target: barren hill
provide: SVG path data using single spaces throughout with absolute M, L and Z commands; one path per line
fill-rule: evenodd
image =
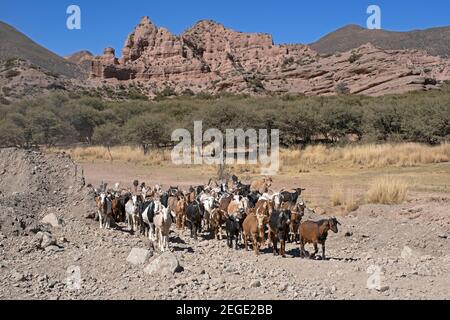
M 53 73 L 53 74 L 62 75 L 71 78 L 82 78 L 85 74 L 79 66 L 70 62 L 41 46 L 10 25 L 0 21 L 0 61 L 6 61 L 10 59 L 21 59 L 29 61 L 32 64 Z
M 322 38 L 318 41 L 310 45 L 313 49 L 322 54 L 333 54 L 337 52 L 344 52 L 356 48 L 369 42 L 380 48 L 388 50 L 398 50 L 415 49 L 426 50 L 429 54 L 439 56 L 446 57 L 450 57 L 450 27 L 442 27 L 423 30 L 416 30 L 408 32 L 395 32 L 383 30 L 369 30 L 356 25 L 349 25 L 330 33 Z

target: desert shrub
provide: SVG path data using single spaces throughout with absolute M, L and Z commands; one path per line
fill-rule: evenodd
M 5 96 L 0 95 L 0 106 L 1 104 L 5 105 L 9 105 L 10 103 L 10 101 L 4 97 Z
M 18 146 L 23 145 L 25 141 L 24 136 L 24 130 L 20 127 L 8 121 L 3 120 L 1 121 L 0 122 L 0 147 L 7 147 Z
M 331 194 L 330 198 L 333 205 L 334 206 L 339 206 L 343 204 L 345 200 L 345 196 L 343 191 L 342 188 L 341 188 L 337 186 L 333 186 L 332 191 L 331 189 Z
M 404 202 L 407 198 L 408 190 L 410 186 L 408 182 L 397 178 L 386 176 L 387 177 L 376 178 L 371 184 L 369 189 L 367 193 L 367 200 L 369 203 L 390 204 L 400 204 Z
M 285 58 L 282 63 L 282 67 L 286 67 L 292 65 L 295 61 L 294 57 L 288 57 L 290 58 Z
M 362 56 L 362 54 L 359 54 L 355 52 L 352 52 L 351 56 L 350 56 L 348 61 L 353 64 L 354 63 L 358 61 Z
M 350 89 L 349 89 L 347 84 L 342 82 L 337 84 L 335 89 L 336 93 L 341 94 L 348 94 L 350 93 Z
M 12 70 L 8 70 L 5 74 L 5 77 L 9 79 L 20 75 L 21 73 L 21 72 L 17 70 L 11 69 Z

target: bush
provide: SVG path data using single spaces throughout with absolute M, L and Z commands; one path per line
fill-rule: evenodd
M 352 64 L 359 60 L 362 56 L 362 54 L 357 54 L 356 52 L 352 52 L 351 56 L 350 56 L 348 61 L 350 62 L 348 63 L 352 63 Z
M 20 71 L 12 69 L 10 70 L 8 70 L 5 75 L 6 78 L 10 79 L 14 77 L 19 76 L 21 74 Z
M 367 200 L 369 203 L 388 204 L 401 204 L 406 200 L 407 196 L 408 190 L 410 186 L 406 181 L 396 178 L 390 177 L 377 178 L 377 179 L 373 181 L 367 194 Z
M 350 93 L 350 89 L 348 87 L 346 83 L 341 83 L 343 82 L 339 83 L 338 83 L 335 89 L 336 93 L 341 94 L 348 94 Z

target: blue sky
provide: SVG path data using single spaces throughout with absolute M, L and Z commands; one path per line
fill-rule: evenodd
M 317 0 L 313 1 L 297 0 L 159 0 L 129 0 L 125 1 L 103 0 L 0 0 L 0 20 L 12 25 L 40 44 L 62 56 L 84 49 L 97 54 L 101 53 L 104 47 L 111 46 L 120 52 L 126 37 L 134 28 L 142 16 L 148 15 L 153 22 L 168 29 L 177 35 L 201 19 L 213 19 L 233 29 L 246 32 L 265 32 L 273 35 L 275 43 L 310 43 L 331 31 L 348 24 L 366 25 L 367 16 L 366 9 L 371 4 L 380 5 L 382 12 L 382 29 L 402 31 L 450 25 L 450 0 L 371 0 Z M 66 9 L 71 3 L 81 7 L 82 30 L 71 30 L 66 29 Z

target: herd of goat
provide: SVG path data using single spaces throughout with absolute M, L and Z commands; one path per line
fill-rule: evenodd
M 260 252 L 261 246 L 266 243 L 272 249 L 274 254 L 285 257 L 285 242 L 300 242 L 300 256 L 315 258 L 318 252 L 318 244 L 322 246 L 322 259 L 325 260 L 325 243 L 329 231 L 338 232 L 339 223 L 336 218 L 302 222 L 306 207 L 301 198 L 302 188 L 281 191 L 277 193 L 269 192 L 273 180 L 269 177 L 253 181 L 250 185 L 244 184 L 234 175 L 230 183 L 212 184 L 210 180 L 208 184 L 190 188 L 186 193 L 176 187 L 170 187 L 166 192 L 158 185 L 151 187 L 137 181 L 133 182 L 134 190 L 120 190 L 117 183 L 113 189 L 107 189 L 103 182 L 99 189 L 94 188 L 100 228 L 110 229 L 113 222 L 126 222 L 130 233 L 138 231 L 149 238 L 152 245 L 157 244 L 161 252 L 169 249 L 169 236 L 171 225 L 176 224 L 177 229 L 189 228 L 192 238 L 197 239 L 197 234 L 203 230 L 209 231 L 213 237 L 222 240 L 225 229 L 228 247 L 238 249 L 238 244 L 241 239 L 247 251 L 251 242 L 256 255 Z M 311 255 L 304 249 L 307 243 L 313 244 L 314 251 Z

